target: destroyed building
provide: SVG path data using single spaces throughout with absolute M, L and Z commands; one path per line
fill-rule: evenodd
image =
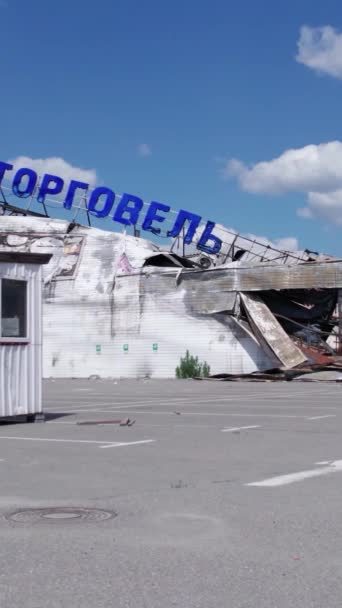
M 168 252 L 145 239 L 45 217 L 4 215 L 0 219 L 0 251 L 52 253 L 51 261 L 44 269 L 44 346 L 43 367 L 44 377 L 140 377 L 175 378 L 175 370 L 186 350 L 208 363 L 212 374 L 244 374 L 274 369 L 289 369 L 305 364 L 315 351 L 328 356 L 340 348 L 339 308 L 340 304 L 339 291 L 342 287 L 342 261 L 307 252 L 284 252 L 222 229 L 223 248 L 218 256 L 211 256 L 192 251 L 187 253 L 179 246 Z

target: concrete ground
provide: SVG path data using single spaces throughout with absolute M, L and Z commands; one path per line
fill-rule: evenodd
M 44 400 L 48 423 L 0 425 L 0 608 L 172 608 L 340 608 L 342 593 L 342 385 L 325 383 L 238 383 L 202 381 L 91 381 L 65 380 L 45 382 Z M 126 418 L 135 419 L 134 426 L 78 424 L 82 422 L 113 421 Z

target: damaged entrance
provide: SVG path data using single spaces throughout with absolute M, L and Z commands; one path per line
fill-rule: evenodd
M 257 295 L 253 293 L 241 293 L 241 316 L 248 320 L 256 336 L 265 349 L 269 349 L 277 358 L 279 362 L 279 368 L 291 369 L 306 363 L 311 365 L 336 364 L 337 360 L 333 357 L 340 352 L 340 337 L 337 305 L 338 299 L 338 290 L 286 290 L 261 292 Z M 335 342 L 335 349 L 331 347 L 331 342 Z

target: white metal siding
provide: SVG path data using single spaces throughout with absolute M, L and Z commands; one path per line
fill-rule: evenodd
M 41 386 L 42 368 L 42 363 L 41 359 L 42 353 L 41 317 L 42 313 L 41 304 L 41 267 L 37 265 L 23 264 L 0 263 L 0 279 L 5 278 L 27 281 L 27 307 L 28 344 L 13 343 L 0 343 L 0 416 L 10 416 L 40 412 L 42 408 Z
M 247 373 L 270 367 L 272 363 L 258 343 L 240 328 L 232 317 L 222 314 L 193 316 L 185 307 L 183 289 L 176 288 L 174 276 L 168 279 L 170 289 L 166 290 L 160 277 L 161 288 L 158 293 L 158 280 L 148 293 L 144 282 L 149 282 L 150 277 L 136 275 L 116 278 L 114 294 L 95 294 L 89 289 L 88 296 L 81 299 L 75 288 L 69 290 L 65 282 L 64 294 L 57 295 L 62 286 L 58 284 L 53 298 L 44 303 L 44 377 L 88 377 L 95 374 L 104 377 L 139 377 L 146 376 L 160 378 L 175 376 L 175 370 L 186 350 L 209 364 L 213 373 Z M 153 344 L 158 344 L 158 351 L 153 351 Z M 129 351 L 123 350 L 126 343 Z M 97 344 L 102 351 L 96 351 Z
M 146 259 L 155 252 L 156 247 L 150 242 L 121 234 L 102 231 L 96 228 L 76 227 L 67 235 L 68 221 L 33 218 L 4 217 L 2 223 L 5 244 L 2 248 L 53 253 L 52 261 L 42 270 L 45 277 L 44 312 L 44 333 L 43 356 L 45 377 L 87 377 L 94 375 L 105 377 L 126 377 L 149 376 L 159 378 L 175 376 L 175 370 L 186 350 L 209 364 L 213 373 L 245 373 L 269 368 L 274 364 L 256 341 L 237 324 L 232 316 L 216 312 L 231 307 L 232 298 L 222 297 L 222 289 L 211 281 L 203 282 L 195 280 L 196 289 L 192 294 L 190 282 L 177 281 L 177 270 L 170 274 L 168 269 L 150 267 L 150 272 L 142 268 Z M 63 236 L 82 237 L 83 243 L 77 264 L 77 270 L 70 277 L 59 276 L 55 281 L 55 272 L 63 263 Z M 119 276 L 124 271 L 119 265 L 123 255 L 127 258 L 131 275 Z M 158 344 L 158 350 L 153 351 L 153 344 Z M 195 305 L 202 298 L 201 307 Z M 128 352 L 123 348 L 128 343 Z

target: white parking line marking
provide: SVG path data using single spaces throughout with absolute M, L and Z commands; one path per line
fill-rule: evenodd
M 307 420 L 319 420 L 327 418 L 336 417 L 335 415 L 322 415 L 320 416 L 308 417 Z
M 277 487 L 305 480 L 306 479 L 327 475 L 338 472 L 342 472 L 342 460 L 333 461 L 326 466 L 322 466 L 318 469 L 306 470 L 295 473 L 287 474 L 266 479 L 256 482 L 249 483 L 245 484 L 246 486 L 269 487 Z
M 213 401 L 205 401 L 193 399 L 192 401 L 186 401 L 182 400 L 179 402 L 174 400 L 161 402 L 139 403 L 140 404 L 134 403 L 121 405 L 117 403 L 112 405 L 113 409 L 117 409 L 119 411 L 132 408 L 130 407 L 141 408 L 152 406 L 165 406 L 173 407 L 173 405 L 187 407 L 185 408 L 195 407 L 199 405 L 212 405 L 221 408 L 225 407 L 230 408 L 237 407 L 254 411 L 257 409 L 268 410 L 273 410 L 276 408 L 282 410 L 292 409 L 301 410 L 317 410 L 317 409 L 325 411 L 329 409 L 334 411 L 341 408 L 333 406 L 322 407 L 321 405 L 317 406 L 312 406 L 290 405 L 285 404 L 277 406 L 273 404 L 266 406 L 263 400 L 261 404 L 246 405 L 245 403 L 241 403 L 239 399 L 232 399 L 228 401 L 221 402 Z M 110 407 L 110 405 L 100 403 L 98 407 Z M 89 406 L 92 407 L 93 403 Z
M 97 403 L 91 402 L 88 406 L 93 407 L 97 405 L 101 407 L 102 406 L 121 407 L 125 409 L 132 406 L 137 407 L 143 407 L 165 405 L 170 405 L 182 403 L 185 404 L 191 404 L 195 405 L 200 404 L 213 404 L 224 401 L 223 405 L 227 404 L 233 401 L 239 401 L 239 398 L 223 398 L 213 399 L 212 397 L 208 397 L 208 399 L 194 397 L 188 398 L 180 397 L 182 398 L 160 399 L 158 398 L 149 400 L 137 399 L 133 401 L 126 400 L 122 401 L 118 400 L 109 402 L 110 401 L 100 401 Z M 59 398 L 57 402 L 53 402 L 52 406 L 56 407 L 70 403 L 70 398 L 65 399 Z M 74 396 L 71 401 L 77 406 L 86 407 L 87 403 L 83 399 L 76 400 Z M 100 398 L 96 395 L 94 395 L 94 400 Z
M 252 429 L 261 428 L 260 425 L 252 425 L 250 426 L 234 427 L 221 429 L 222 432 L 236 432 L 236 431 Z
M 256 414 L 252 412 L 248 413 L 212 412 L 200 412 L 194 411 L 188 412 L 180 411 L 181 408 L 175 410 L 180 412 L 180 414 L 184 416 L 216 416 L 239 417 L 243 417 L 252 418 L 257 417 L 284 418 L 305 419 L 308 417 L 304 415 L 260 414 Z M 66 412 L 69 414 L 76 414 L 85 412 L 88 413 L 112 413 L 110 412 L 119 413 L 126 410 L 121 410 L 121 408 L 108 408 L 104 409 L 92 409 L 88 408 L 76 409 L 71 409 Z M 134 414 L 149 415 L 172 415 L 176 412 L 173 410 L 156 411 L 150 410 L 136 410 L 130 409 L 129 412 Z
M 263 414 L 245 413 L 214 412 L 200 412 L 196 411 L 188 412 L 180 411 L 178 410 L 181 416 L 194 416 L 227 417 L 256 418 L 260 417 L 271 418 L 282 418 L 305 419 L 307 416 L 299 415 Z M 137 410 L 130 410 L 130 413 L 134 414 L 147 415 L 155 415 L 157 416 L 162 415 L 174 415 L 176 411 L 163 411 L 143 410 L 145 411 Z M 111 411 L 119 412 L 122 410 L 118 409 L 119 410 L 113 409 L 115 410 L 102 410 L 103 412 L 108 413 Z M 94 411 L 101 412 L 101 410 L 81 410 L 84 411 Z M 76 410 L 70 410 L 70 413 L 74 413 Z
M 132 406 L 141 408 L 151 406 L 168 405 L 171 407 L 178 404 L 182 404 L 186 407 L 196 406 L 202 404 L 206 404 L 217 405 L 217 407 L 234 407 L 236 403 L 241 407 L 250 409 L 259 408 L 268 409 L 278 407 L 272 404 L 268 405 L 265 398 L 260 398 L 260 402 L 257 402 L 257 398 L 253 397 L 253 404 L 250 405 L 245 403 L 250 397 L 248 396 L 244 397 L 240 396 L 236 398 L 221 398 L 215 399 L 211 398 L 205 399 L 201 398 L 197 400 L 196 395 L 190 399 L 184 398 L 178 398 L 164 399 L 160 400 L 156 399 L 146 401 L 142 400 L 131 401 L 127 400 L 123 401 L 118 400 L 114 401 L 101 401 L 98 395 L 94 395 L 92 402 L 81 399 L 76 401 L 75 397 L 72 398 L 72 404 L 70 398 L 64 399 L 59 398 L 56 401 L 48 399 L 45 400 L 45 409 L 54 409 L 58 407 L 70 406 L 74 405 L 74 409 L 80 407 L 84 408 L 103 407 L 108 407 L 128 409 Z M 332 406 L 312 405 L 308 406 L 288 404 L 287 399 L 283 399 L 287 402 L 279 405 L 279 408 L 288 409 L 288 408 L 307 409 L 336 410 L 341 408 Z M 281 397 L 276 396 L 277 403 L 281 402 Z
M 180 423 L 175 425 L 171 425 L 168 423 L 163 424 L 143 423 L 139 422 L 139 427 L 145 427 L 152 428 L 150 427 L 166 428 L 170 428 L 170 425 L 173 430 L 182 430 L 190 428 L 216 429 L 217 429 L 219 423 L 211 425 L 205 424 L 194 424 L 188 423 L 185 425 Z M 75 425 L 80 424 L 76 421 L 72 422 L 66 421 L 68 422 L 56 421 L 47 421 L 46 424 Z
M 69 439 L 49 438 L 28 437 L 12 436 L 0 436 L 0 440 L 2 439 L 9 440 L 30 441 L 47 442 L 70 443 L 76 443 L 97 444 L 108 444 L 108 441 L 84 440 Z
M 109 441 L 87 440 L 67 439 L 51 438 L 25 437 L 15 436 L 0 436 L 0 441 L 1 439 L 10 440 L 29 441 L 48 442 L 65 443 L 86 444 L 96 444 L 101 446 L 99 447 L 121 447 L 129 445 L 134 445 L 138 443 L 145 443 L 154 441 L 156 440 L 145 440 L 138 442 L 111 442 Z
M 100 448 L 107 449 L 105 448 L 117 447 L 121 447 L 135 445 L 146 444 L 151 443 L 156 441 L 153 439 L 146 439 L 148 440 L 144 440 L 129 442 L 119 442 L 113 443 L 106 445 L 101 445 Z

